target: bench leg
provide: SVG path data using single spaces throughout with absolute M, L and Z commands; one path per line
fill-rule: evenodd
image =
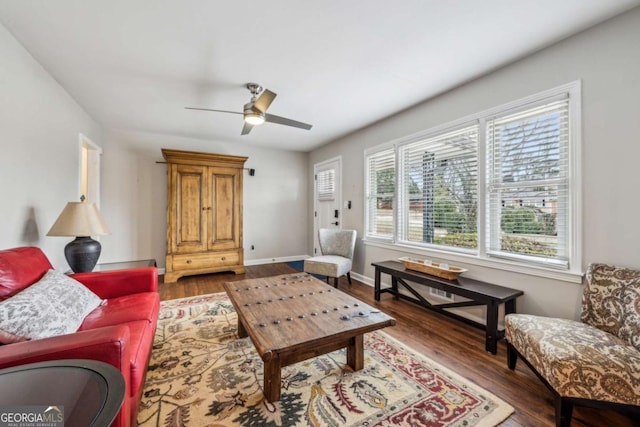
M 375 270 L 374 293 L 374 297 L 375 301 L 380 301 L 381 287 L 381 272 L 380 270 L 376 265 Z
M 350 272 L 347 272 L 346 275 L 347 275 L 348 283 L 351 284 L 352 284 L 352 281 L 350 276 Z
M 498 317 L 498 304 L 494 302 L 487 303 L 486 335 L 485 346 L 486 351 L 490 352 L 495 355 L 497 353 Z
M 334 288 L 338 288 L 338 280 L 339 280 L 336 276 L 334 279 Z

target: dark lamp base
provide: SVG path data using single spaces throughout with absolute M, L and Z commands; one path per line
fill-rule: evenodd
M 91 272 L 94 268 L 99 258 L 101 251 L 101 244 L 90 237 L 81 236 L 68 243 L 65 247 L 65 257 L 71 269 L 74 273 L 87 272 Z

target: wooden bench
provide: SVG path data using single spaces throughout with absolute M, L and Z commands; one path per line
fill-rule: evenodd
M 497 350 L 497 341 L 504 337 L 504 330 L 498 330 L 498 311 L 500 304 L 505 304 L 505 315 L 516 312 L 516 298 L 524 294 L 523 291 L 496 285 L 460 276 L 457 280 L 448 280 L 416 271 L 407 269 L 402 263 L 395 261 L 384 261 L 372 263 L 375 268 L 375 300 L 379 302 L 381 293 L 391 293 L 394 297 L 414 302 L 426 308 L 446 315 L 486 331 L 485 344 L 486 351 L 496 354 Z M 445 291 L 469 299 L 467 301 L 437 304 L 431 303 L 405 281 L 410 281 L 418 284 Z M 449 311 L 447 309 L 473 306 L 486 305 L 486 324 L 484 325 Z M 391 287 L 381 288 L 381 273 L 389 274 L 392 280 Z M 398 289 L 398 283 L 407 289 L 414 297 L 400 293 Z

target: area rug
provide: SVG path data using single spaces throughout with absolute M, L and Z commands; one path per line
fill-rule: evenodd
M 144 392 L 138 416 L 138 426 L 188 427 L 249 426 L 264 427 L 295 426 L 495 426 L 514 412 L 513 408 L 495 396 L 403 345 L 383 332 L 365 334 L 365 368 L 354 373 L 346 364 L 344 349 L 283 368 L 281 401 L 274 403 L 265 402 L 262 391 L 263 364 L 249 338 L 238 339 L 236 334 L 237 322 L 235 310 L 224 292 L 163 302 Z

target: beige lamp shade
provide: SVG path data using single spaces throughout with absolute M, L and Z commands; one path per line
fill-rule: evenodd
M 87 202 L 68 202 L 60 215 L 47 234 L 47 236 L 88 236 L 105 235 L 110 233 L 95 204 Z

